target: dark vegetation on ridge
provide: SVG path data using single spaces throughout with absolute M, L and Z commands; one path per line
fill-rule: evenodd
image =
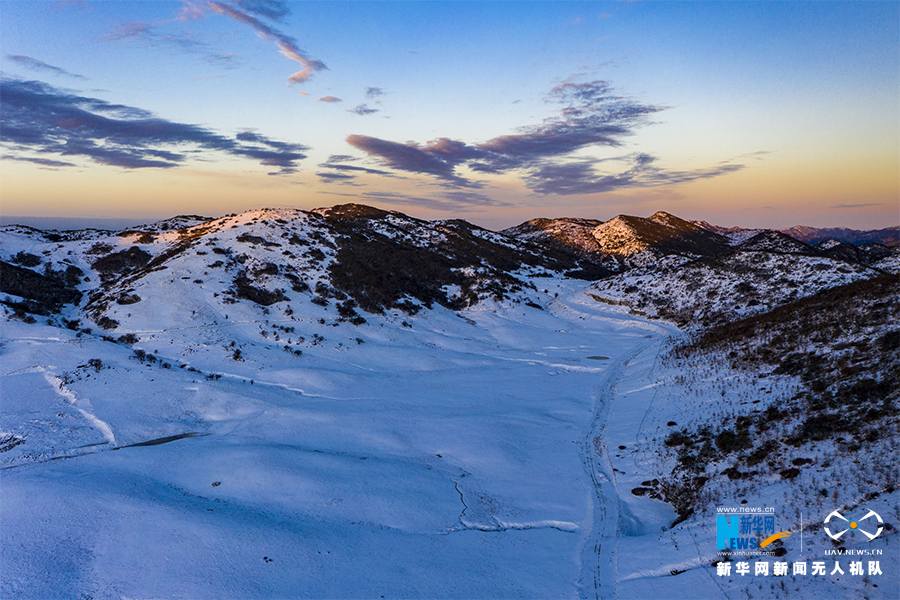
M 456 310 L 472 305 L 485 296 L 500 300 L 509 293 L 520 291 L 529 285 L 509 273 L 526 266 L 565 272 L 568 276 L 592 280 L 607 276 L 610 272 L 569 252 L 543 248 L 522 242 L 517 243 L 461 220 L 428 222 L 362 205 L 340 205 L 324 212 L 329 225 L 338 235 L 337 260 L 328 267 L 333 285 L 353 298 L 364 311 L 375 313 L 391 308 L 413 309 L 407 298 L 414 298 L 427 308 L 437 304 Z M 451 298 L 445 286 L 459 286 L 460 292 Z M 422 235 L 428 237 L 432 232 L 435 242 L 423 244 Z M 394 234 L 389 236 L 382 232 L 386 226 Z M 389 215 L 397 217 L 393 222 L 385 222 Z M 373 221 L 380 221 L 378 230 L 373 225 Z
M 43 274 L 5 262 L 0 262 L 0 292 L 23 298 L 20 302 L 4 300 L 3 304 L 11 307 L 20 318 L 24 318 L 26 313 L 36 314 L 44 316 L 59 312 L 63 305 L 79 303 L 82 293 L 75 288 L 83 273 L 78 267 L 70 266 L 64 271 L 57 271 L 47 268 Z M 34 266 L 40 265 L 40 259 L 33 255 L 25 255 L 21 253 L 15 257 L 23 264 Z M 38 259 L 36 264 L 33 259 Z
M 649 218 L 644 218 L 624 215 L 617 218 L 633 229 L 639 239 L 663 254 L 674 254 L 708 256 L 716 255 L 729 249 L 729 245 L 726 237 L 705 230 L 699 226 L 664 212 L 657 212 Z
M 798 392 L 786 402 L 771 405 L 756 414 L 738 417 L 733 424 L 679 430 L 669 435 L 665 444 L 677 451 L 678 466 L 669 478 L 658 484 L 654 492 L 673 504 L 682 519 L 690 515 L 710 474 L 704 472 L 708 463 L 728 464 L 712 476 L 745 479 L 756 476 L 763 465 L 784 479 L 796 478 L 807 464 L 815 464 L 814 458 L 785 465 L 783 456 L 787 447 L 812 449 L 822 440 L 832 440 L 840 452 L 853 454 L 877 439 L 900 435 L 900 281 L 896 275 L 885 275 L 829 289 L 762 314 L 702 331 L 689 342 L 673 349 L 665 359 L 669 361 L 712 360 L 722 356 L 733 368 L 756 373 L 798 376 L 801 384 Z M 896 483 L 885 473 L 884 489 L 871 492 L 891 492 Z

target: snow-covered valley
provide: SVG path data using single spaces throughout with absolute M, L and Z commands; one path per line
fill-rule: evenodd
M 549 313 L 532 308 L 471 310 L 464 313 L 471 323 L 446 310 L 430 313 L 410 328 L 388 321 L 349 331 L 318 325 L 326 339 L 297 358 L 275 345 L 246 347 L 242 362 L 198 355 L 193 329 L 154 333 L 158 361 L 145 365 L 121 345 L 51 327 L 10 323 L 4 327 L 3 430 L 24 441 L 2 455 L 5 597 L 117 597 L 570 597 L 579 594 L 583 549 L 592 532 L 596 498 L 582 461 L 598 387 L 611 366 L 666 331 L 629 316 L 602 315 L 587 296 L 561 284 L 563 301 L 555 301 Z M 134 444 L 196 431 L 201 435 L 143 447 Z M 197 365 L 214 380 L 179 367 L 162 368 L 162 362 Z M 257 329 L 256 323 L 241 323 L 233 329 Z M 102 367 L 80 367 L 93 358 Z
M 672 349 L 690 338 L 672 324 L 597 298 L 598 288 L 553 269 L 565 256 L 501 273 L 487 262 L 452 266 L 444 286 L 386 300 L 370 285 L 359 298 L 375 307 L 361 316 L 334 284 L 339 246 L 310 215 L 258 211 L 203 224 L 187 219 L 176 227 L 52 240 L 31 231 L 6 230 L 1 246 L 4 260 L 47 260 L 49 274 L 77 267 L 81 302 L 47 315 L 7 311 L 0 334 L 0 545 L 0 596 L 12 598 L 596 598 L 895 597 L 900 593 L 900 496 L 896 491 L 897 419 L 886 402 L 878 421 L 893 427 L 852 452 L 830 440 L 780 448 L 752 472 L 733 479 L 735 454 L 724 450 L 693 473 L 704 477 L 688 514 L 675 495 L 686 453 L 671 440 L 759 414 L 792 398 L 804 383 L 797 374 L 740 368 L 724 350 L 679 357 Z M 836 562 L 821 522 L 833 509 L 877 511 L 886 524 L 878 539 L 844 538 L 843 551 L 878 550 L 882 575 L 847 574 L 766 576 L 718 575 L 716 506 L 773 507 L 779 529 L 793 532 L 770 560 Z M 518 249 L 509 238 L 448 223 L 433 226 L 389 216 L 371 226 L 389 237 L 438 247 L 448 239 Z M 770 438 L 788 430 L 790 421 L 770 426 Z M 830 286 L 852 281 L 853 277 L 822 277 Z M 882 330 L 868 334 L 877 348 Z M 466 246 L 451 246 L 458 260 Z

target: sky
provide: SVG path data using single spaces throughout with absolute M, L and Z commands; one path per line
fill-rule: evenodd
M 494 230 L 537 217 L 611 218 L 620 213 L 647 216 L 659 210 L 727 226 L 783 228 L 798 225 L 871 229 L 900 225 L 900 2 L 284 2 L 276 0 L 193 0 L 180 2 L 0 1 L 0 216 L 149 221 L 184 214 L 216 216 L 258 208 L 312 208 L 352 202 L 374 205 L 429 219 L 462 218 Z

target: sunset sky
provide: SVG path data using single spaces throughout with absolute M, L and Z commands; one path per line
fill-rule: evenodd
M 182 214 L 215 216 L 261 207 L 311 208 L 349 202 L 372 204 L 424 218 L 463 218 L 496 230 L 535 217 L 579 216 L 606 219 L 621 213 L 647 216 L 658 210 L 718 224 L 749 227 L 834 226 L 871 229 L 900 224 L 900 12 L 899 2 L 284 2 L 269 0 L 182 1 L 178 2 L 0 2 L 0 147 L 0 212 L 4 216 L 125 218 L 140 222 Z

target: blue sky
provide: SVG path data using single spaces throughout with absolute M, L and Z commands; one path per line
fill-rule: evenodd
M 538 216 L 585 216 L 604 219 L 619 214 L 650 214 L 658 210 L 727 225 L 783 227 L 797 224 L 875 228 L 900 223 L 900 2 L 298 2 L 221 0 L 182 2 L 2 2 L 0 12 L 2 215 L 155 218 L 187 213 L 217 215 L 265 206 L 315 207 L 347 202 L 365 202 L 427 218 L 464 218 L 496 229 Z

